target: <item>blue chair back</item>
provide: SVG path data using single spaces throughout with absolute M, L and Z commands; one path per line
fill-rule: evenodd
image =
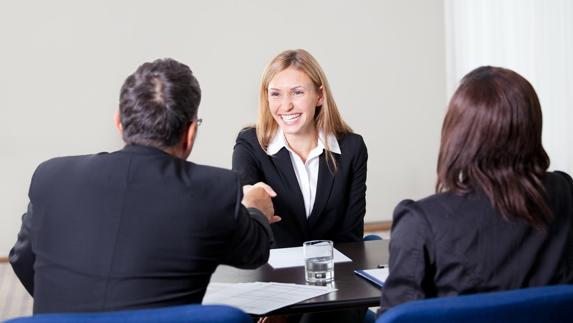
M 368 241 L 379 240 L 383 240 L 381 239 L 383 238 L 378 235 L 374 234 L 370 234 L 368 235 L 367 235 L 363 237 L 363 241 Z
M 233 307 L 222 305 L 199 305 L 197 304 L 163 308 L 134 310 L 111 312 L 85 313 L 41 314 L 9 320 L 5 323 L 70 323 L 74 322 L 97 323 L 136 323 L 197 323 L 201 322 L 210 323 L 253 323 L 249 315 L 239 309 Z
M 564 322 L 573 322 L 573 285 L 557 285 L 553 286 L 530 288 L 499 292 L 494 292 L 452 297 L 445 297 L 408 302 L 392 308 L 377 319 L 376 323 L 409 323 L 420 322 L 431 323 L 446 322 L 450 323 L 461 322 L 466 323 L 483 322 L 492 323 L 545 322 L 559 323 Z

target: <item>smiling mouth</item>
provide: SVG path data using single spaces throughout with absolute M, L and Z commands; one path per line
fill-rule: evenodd
M 291 123 L 297 120 L 303 114 L 301 113 L 296 113 L 294 114 L 281 114 L 280 116 L 282 120 L 286 123 Z

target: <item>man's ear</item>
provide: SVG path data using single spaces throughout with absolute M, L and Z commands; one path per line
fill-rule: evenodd
M 115 126 L 118 131 L 120 135 L 123 135 L 123 128 L 121 122 L 120 112 L 118 111 L 117 110 L 114 114 L 114 122 Z
M 189 126 L 186 132 L 185 137 L 183 142 L 184 146 L 183 147 L 185 151 L 186 157 L 185 159 L 189 156 L 192 150 L 196 136 L 197 130 L 198 125 L 196 121 L 193 121 Z

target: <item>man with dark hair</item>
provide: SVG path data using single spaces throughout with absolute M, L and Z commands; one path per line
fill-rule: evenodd
M 141 65 L 135 73 L 127 78 L 121 90 L 119 110 L 114 119 L 127 145 L 121 150 L 112 153 L 56 158 L 42 163 L 35 172 L 30 186 L 28 211 L 22 217 L 22 227 L 15 245 L 10 252 L 10 261 L 17 275 L 34 299 L 34 313 L 59 312 L 104 311 L 167 306 L 201 302 L 211 275 L 219 263 L 245 268 L 254 268 L 266 263 L 273 238 L 269 223 L 277 221 L 270 197 L 275 195 L 271 188 L 260 183 L 243 192 L 236 174 L 228 170 L 199 165 L 186 161 L 192 150 L 199 122 L 197 115 L 201 92 L 197 81 L 187 66 L 171 59 L 163 59 Z

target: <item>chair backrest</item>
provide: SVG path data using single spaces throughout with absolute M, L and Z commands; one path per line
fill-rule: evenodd
M 374 234 L 371 234 L 367 235 L 363 237 L 363 241 L 369 241 L 378 240 L 382 240 L 382 237 L 378 235 Z
M 392 308 L 377 319 L 376 323 L 405 323 L 422 322 L 429 323 L 446 322 L 450 323 L 461 322 L 468 323 L 479 322 L 496 323 L 507 322 L 511 323 L 526 322 L 550 322 L 554 323 L 573 322 L 573 285 L 557 285 L 553 286 L 530 288 L 499 292 L 494 292 L 452 297 L 445 297 L 408 302 Z
M 41 314 L 27 317 L 17 318 L 6 321 L 6 323 L 69 323 L 74 322 L 97 323 L 117 323 L 121 322 L 132 323 L 138 322 L 139 323 L 163 322 L 176 323 L 197 323 L 201 322 L 212 323 L 221 323 L 225 322 L 238 323 L 253 323 L 249 315 L 239 309 L 233 307 L 222 305 L 186 305 L 181 306 L 151 309 L 134 310 L 111 312 L 87 313 Z

